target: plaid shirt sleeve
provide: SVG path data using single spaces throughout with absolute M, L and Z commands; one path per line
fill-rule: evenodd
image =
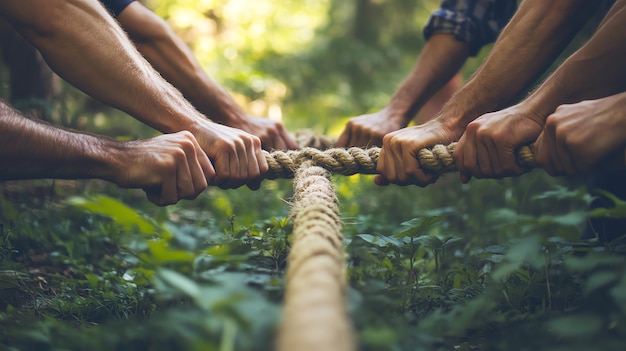
M 117 17 L 128 5 L 134 1 L 135 0 L 100 0 L 103 4 L 111 13 L 112 14 Z
M 475 56 L 483 46 L 495 41 L 500 32 L 509 21 L 516 10 L 517 6 L 517 0 L 443 0 L 441 4 L 441 8 L 432 13 L 424 30 L 424 35 L 427 40 L 434 34 L 443 33 L 453 34 L 457 39 L 467 43 L 470 48 L 470 55 Z

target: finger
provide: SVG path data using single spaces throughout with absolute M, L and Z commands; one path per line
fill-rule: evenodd
M 176 192 L 175 196 L 177 200 L 181 198 L 185 198 L 185 199 L 193 197 L 195 194 L 195 190 L 194 181 L 191 169 L 192 165 L 195 161 L 190 161 L 190 155 L 184 154 L 185 159 L 178 162 L 176 170 Z
M 405 180 L 404 173 L 404 167 L 402 164 L 402 153 L 401 142 L 389 142 L 388 152 L 389 152 L 388 160 L 386 160 L 386 169 L 387 171 L 386 176 L 391 183 L 399 184 Z
M 247 183 L 246 185 L 249 189 L 254 191 L 259 189 L 261 184 L 261 180 L 255 180 L 257 181 L 252 181 Z
M 205 175 L 202 163 L 205 160 L 201 157 L 203 152 L 198 148 L 196 148 L 189 154 L 188 159 L 189 169 L 192 181 L 193 187 L 193 193 L 190 195 L 183 198 L 187 199 L 195 199 L 208 185 L 208 181 Z
M 376 185 L 382 186 L 386 186 L 390 184 L 390 182 L 386 179 L 384 175 L 380 174 L 378 174 L 374 177 L 374 181 Z
M 216 173 L 214 180 L 215 185 L 225 189 L 227 188 L 227 183 L 231 178 L 231 172 L 234 172 L 236 170 L 231 169 L 232 167 L 230 162 L 232 150 L 228 152 L 220 153 L 213 161 Z
M 554 167 L 551 162 L 551 156 L 549 152 L 549 136 L 547 136 L 545 129 L 539 136 L 534 144 L 533 149 L 535 153 L 535 159 L 538 164 L 543 168 L 545 172 L 552 176 L 556 171 Z
M 554 129 L 550 142 L 548 151 L 550 156 L 550 161 L 552 165 L 553 169 L 551 175 L 556 176 L 565 174 L 564 173 L 563 163 L 561 162 L 560 149 L 564 148 L 561 146 L 562 140 L 559 140 L 559 137 L 556 132 L 556 129 Z
M 453 158 L 457 169 L 459 173 L 459 178 L 462 183 L 468 183 L 471 177 L 465 170 L 463 163 L 465 153 L 464 150 L 463 144 L 460 140 L 464 140 L 464 136 L 462 136 L 453 152 Z
M 360 132 L 355 135 L 353 135 L 351 146 L 364 147 L 369 147 L 373 145 L 373 140 L 371 135 L 368 131 L 361 130 Z
M 431 174 L 426 174 L 421 167 L 416 155 L 408 149 L 404 148 L 402 155 L 402 160 L 404 167 L 404 171 L 407 175 L 405 184 L 415 184 L 420 186 L 424 186 L 433 182 L 433 178 Z
M 252 140 L 252 148 L 249 153 L 253 156 L 250 159 L 250 167 L 249 176 L 248 180 L 246 184 L 251 190 L 256 190 L 260 188 L 261 181 L 269 169 L 266 158 L 260 145 L 256 140 Z
M 458 155 L 459 159 L 458 160 L 457 167 L 462 175 L 461 180 L 462 182 L 467 183 L 471 178 L 473 174 L 474 170 L 477 165 L 476 158 L 475 144 L 468 140 L 468 135 L 464 134 L 459 141 L 455 150 L 455 155 Z
M 244 184 L 247 179 L 248 175 L 248 156 L 243 145 L 243 141 L 239 140 L 239 142 L 236 142 L 235 149 L 229 156 L 229 162 L 231 169 L 231 176 L 229 180 L 224 184 L 225 188 L 237 188 Z
M 278 137 L 275 139 L 274 148 L 274 149 L 279 150 L 285 150 L 287 149 L 287 145 L 283 139 L 282 137 Z
M 177 203 L 179 199 L 178 192 L 178 182 L 176 176 L 170 176 L 172 177 L 167 177 L 162 186 L 161 189 L 160 199 L 158 205 L 164 206 Z
M 376 167 L 376 170 L 378 174 L 382 175 L 382 177 L 377 177 L 379 178 L 383 178 L 388 183 L 387 179 L 386 168 L 385 167 L 387 155 L 386 150 L 383 146 L 380 151 L 379 156 Z
M 517 148 L 511 145 L 495 150 L 498 154 L 497 160 L 499 169 L 494 171 L 501 176 L 511 176 L 523 174 L 527 170 L 518 163 L 517 154 Z
M 161 186 L 154 186 L 156 187 L 143 188 L 144 191 L 149 201 L 155 204 L 160 206 L 161 190 Z
M 281 126 L 280 133 L 285 144 L 285 148 L 293 150 L 298 148 L 298 145 L 294 138 L 292 138 L 290 134 L 287 132 L 285 128 Z
M 557 144 L 557 153 L 561 167 L 561 171 L 565 174 L 569 175 L 573 175 L 578 173 L 578 168 L 575 163 L 574 158 L 567 144 L 566 140 L 563 140 L 563 142 Z
M 494 175 L 492 164 L 492 157 L 489 149 L 485 142 L 479 142 L 476 148 L 476 171 L 472 175 L 477 178 L 483 178 L 490 177 Z
M 378 174 L 374 177 L 374 181 L 376 185 L 385 186 L 390 184 L 390 183 L 385 174 L 385 168 L 386 152 L 384 148 L 383 147 L 380 151 L 379 156 L 376 167 L 376 170 Z
M 209 158 L 201 148 L 197 148 L 197 159 L 200 166 L 202 172 L 206 181 L 207 186 L 213 183 L 216 173 L 214 167 Z

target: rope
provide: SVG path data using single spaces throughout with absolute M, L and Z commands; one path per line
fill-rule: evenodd
M 333 173 L 345 175 L 362 174 L 376 174 L 376 166 L 381 149 L 377 147 L 365 149 L 354 147 L 346 148 L 332 148 L 325 150 L 309 147 L 305 147 L 298 150 L 263 152 L 269 165 L 268 179 L 287 178 L 293 177 L 294 171 L 306 162 L 310 162 Z M 425 148 L 418 151 L 417 158 L 422 169 L 437 174 L 456 171 L 453 155 L 457 142 L 446 145 L 436 145 L 431 148 Z M 517 153 L 518 162 L 525 167 L 535 167 L 534 153 L 531 146 L 523 146 Z
M 291 215 L 294 221 L 293 240 L 288 259 L 288 264 L 283 315 L 278 335 L 277 351 L 321 351 L 325 350 L 342 351 L 352 351 L 356 349 L 354 332 L 348 316 L 345 300 L 345 272 L 343 242 L 340 226 L 338 202 L 327 170 L 315 166 L 309 161 L 300 164 L 296 171 L 294 182 L 294 201 L 292 206 Z
M 301 146 L 308 145 L 298 150 L 264 152 L 270 168 L 268 178 L 273 179 L 294 177 L 294 199 L 290 215 L 294 223 L 291 248 L 289 253 L 283 313 L 277 339 L 277 351 L 326 351 L 356 351 L 355 334 L 348 315 L 345 298 L 346 287 L 343 242 L 340 226 L 338 202 L 330 178 L 331 172 L 347 175 L 376 173 L 376 166 L 381 148 L 364 149 L 353 147 L 346 149 L 338 148 L 319 150 L 335 143 L 329 138 L 321 143 L 311 135 L 296 138 Z M 453 155 L 456 143 L 418 150 L 417 158 L 422 168 L 431 172 L 442 173 L 456 170 Z M 533 149 L 527 146 L 519 150 L 517 157 L 520 164 L 529 167 L 535 166 Z

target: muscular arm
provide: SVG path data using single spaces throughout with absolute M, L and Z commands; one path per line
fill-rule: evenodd
M 499 37 L 486 60 L 466 85 L 457 92 L 444 107 L 438 116 L 423 125 L 406 128 L 387 135 L 383 140 L 383 149 L 380 156 L 377 169 L 381 174 L 376 180 L 380 184 L 392 183 L 426 185 L 436 181 L 437 175 L 424 173 L 415 159 L 418 150 L 439 143 L 446 144 L 458 140 L 463 134 L 468 123 L 485 113 L 493 111 L 505 105 L 535 79 L 551 62 L 582 26 L 597 2 L 582 0 L 557 0 L 553 1 L 533 0 L 525 0 L 521 5 L 517 12 Z
M 459 141 L 455 155 L 455 159 L 461 174 L 461 181 L 467 181 L 472 177 L 499 177 L 522 174 L 525 170 L 517 164 L 514 155 L 516 150 L 524 144 L 534 141 L 540 134 L 546 119 L 559 105 L 576 102 L 586 99 L 593 99 L 621 92 L 626 88 L 626 74 L 623 69 L 623 63 L 626 59 L 626 36 L 624 24 L 626 20 L 625 0 L 617 2 L 590 40 L 559 67 L 530 97 L 515 105 L 503 110 L 483 115 L 468 125 L 463 136 Z
M 382 145 L 382 139 L 386 134 L 407 126 L 417 113 L 429 100 L 435 94 L 456 74 L 469 55 L 469 46 L 464 42 L 460 41 L 448 34 L 437 34 L 430 38 L 424 48 L 415 66 L 396 92 L 386 107 L 375 113 L 359 116 L 349 120 L 337 143 L 338 147 L 357 146 Z
M 571 56 L 524 102 L 525 109 L 533 111 L 537 116 L 543 120 L 559 105 L 604 97 L 626 90 L 626 71 L 623 66 L 626 61 L 626 1 L 619 0 L 614 5 L 592 37 L 587 43 Z
M 478 70 L 462 89 L 451 99 L 440 115 L 460 133 L 469 122 L 482 114 L 496 110 L 505 106 L 518 94 L 527 87 L 547 68 L 584 24 L 599 2 L 582 0 L 559 0 L 553 1 L 527 0 L 522 2 L 517 12 L 497 40 L 489 55 Z
M 281 123 L 266 120 L 263 126 L 255 125 L 263 122 L 247 116 L 231 97 L 229 93 L 208 76 L 190 50 L 162 19 L 135 0 L 118 15 L 118 20 L 137 46 L 138 50 L 163 77 L 177 88 L 196 108 L 216 122 L 232 127 L 242 129 L 260 137 L 268 147 L 285 148 L 296 148 L 295 140 L 288 136 Z
M 447 34 L 437 34 L 430 38 L 424 48 L 417 63 L 409 75 L 397 90 L 387 107 L 395 115 L 403 118 L 403 122 L 405 126 L 416 114 L 423 105 L 456 74 L 465 62 L 469 55 L 469 48 L 467 44 Z
M 120 149 L 118 144 L 110 139 L 94 137 L 86 134 L 77 134 L 26 118 L 0 101 L 0 179 L 5 180 L 33 179 L 38 178 L 72 178 L 76 179 L 95 178 L 112 181 L 115 176 L 115 169 L 120 168 L 118 164 Z
M 0 2 L 0 11 L 18 30 L 40 50 L 48 63 L 56 72 L 75 86 L 105 103 L 127 112 L 147 124 L 163 132 L 174 132 L 193 124 L 202 117 L 184 98 L 154 71 L 147 62 L 143 60 L 125 34 L 96 0 L 10 0 Z
M 164 133 L 170 133 L 186 130 L 192 132 L 206 153 L 214 163 L 217 174 L 215 184 L 226 188 L 237 187 L 245 183 L 254 188 L 258 187 L 260 176 L 266 172 L 267 164 L 261 152 L 259 139 L 242 131 L 212 123 L 200 113 L 174 88 L 160 76 L 138 52 L 122 30 L 97 0 L 8 0 L 0 2 L 0 13 L 42 52 L 50 66 L 61 76 L 85 92 L 106 103 L 127 112 L 139 120 Z
M 534 149 L 537 163 L 548 173 L 552 175 L 575 174 L 586 174 L 612 167 L 625 168 L 626 164 L 624 160 L 626 144 L 626 92 L 595 100 L 588 100 L 573 104 L 560 105 L 553 113 L 548 116 L 544 129 L 535 142 Z
M 26 118 L 0 101 L 0 180 L 38 179 L 42 178 L 77 179 L 95 178 L 110 181 L 122 187 L 144 188 L 150 201 L 160 205 L 172 204 L 183 198 L 194 198 L 205 189 L 211 178 L 215 175 L 213 167 L 193 136 L 187 132 L 159 136 L 148 140 L 129 142 L 120 142 L 105 138 L 68 131 Z

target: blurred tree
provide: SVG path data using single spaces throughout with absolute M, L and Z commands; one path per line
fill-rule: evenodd
M 16 107 L 30 114 L 49 121 L 52 113 L 52 106 L 49 100 L 59 92 L 59 82 L 58 78 L 47 65 L 37 50 L 18 34 L 6 23 L 0 23 L 0 51 L 9 75 L 9 101 Z

